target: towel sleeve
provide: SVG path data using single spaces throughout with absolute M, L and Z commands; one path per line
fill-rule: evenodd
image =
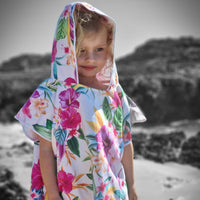
M 20 122 L 27 137 L 28 137 L 35 142 L 39 140 L 39 136 L 49 141 L 51 141 L 51 136 L 52 128 L 54 113 L 54 106 L 55 88 L 53 88 L 53 84 L 54 84 L 49 78 L 39 85 L 39 86 L 33 93 L 26 103 L 24 105 L 19 111 L 16 115 L 15 118 Z
M 124 146 L 125 146 L 131 142 L 132 141 L 131 128 L 133 124 L 138 123 L 145 122 L 146 120 L 146 118 L 141 110 L 130 97 L 127 96 L 121 87 L 120 86 L 121 92 L 121 99 L 123 118 L 123 125 L 122 129 Z

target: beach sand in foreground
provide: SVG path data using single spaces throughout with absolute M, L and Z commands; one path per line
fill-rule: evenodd
M 198 200 L 200 195 L 199 184 L 200 186 L 200 170 L 194 167 L 187 165 L 183 165 L 171 162 L 163 164 L 158 163 L 148 160 L 142 159 L 134 160 L 135 183 L 138 194 L 138 200 Z M 9 169 L 14 172 L 15 180 L 23 186 L 27 191 L 27 196 L 30 185 L 31 169 L 32 157 L 32 153 L 27 154 L 21 153 L 20 149 L 11 148 L 13 145 L 20 144 L 23 142 L 31 142 L 24 135 L 22 132 L 22 128 L 19 124 L 5 125 L 0 124 L 0 135 L 1 139 L 0 144 L 1 149 L 0 154 L 0 163 L 5 166 Z

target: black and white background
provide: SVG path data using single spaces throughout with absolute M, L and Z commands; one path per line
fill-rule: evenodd
M 200 11 L 200 0 L 91 0 L 86 1 L 108 14 L 115 19 L 117 26 L 115 51 L 116 61 L 121 83 L 128 95 L 132 97 L 141 108 L 148 119 L 146 123 L 134 126 L 132 130 L 133 134 L 133 142 L 135 149 L 135 182 L 140 200 L 198 200 L 200 195 L 199 187 L 200 183 Z M 50 76 L 50 54 L 52 46 L 54 31 L 57 20 L 65 5 L 72 1 L 66 0 L 0 0 L 0 199 L 26 199 L 30 183 L 30 173 L 32 161 L 32 143 L 25 137 L 19 124 L 14 120 L 14 116 L 40 82 Z

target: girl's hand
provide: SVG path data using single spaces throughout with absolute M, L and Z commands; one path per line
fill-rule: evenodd
M 129 200 L 138 200 L 138 198 L 136 190 L 134 185 L 128 189 Z

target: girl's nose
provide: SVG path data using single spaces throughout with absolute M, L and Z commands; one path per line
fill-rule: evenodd
M 90 62 L 93 62 L 95 60 L 95 56 L 93 52 L 89 53 L 89 51 L 86 56 L 86 60 Z

